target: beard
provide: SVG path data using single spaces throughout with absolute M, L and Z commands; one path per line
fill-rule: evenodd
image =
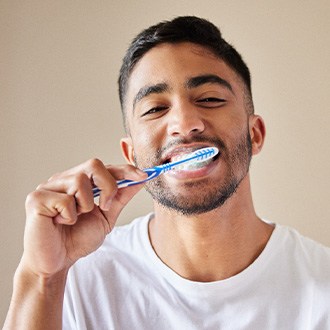
M 177 144 L 197 142 L 204 142 L 218 148 L 220 152 L 220 156 L 225 164 L 221 166 L 226 166 L 226 174 L 217 182 L 208 178 L 201 180 L 182 182 L 183 187 L 180 192 L 174 191 L 166 182 L 165 176 L 160 176 L 146 183 L 145 188 L 152 197 L 155 202 L 165 207 L 173 210 L 183 215 L 190 216 L 196 215 L 208 212 L 220 207 L 235 193 L 241 182 L 248 173 L 252 155 L 252 145 L 248 128 L 235 142 L 231 148 L 225 145 L 221 139 L 209 138 L 202 136 L 195 137 L 189 141 L 180 140 L 174 142 L 167 146 L 164 150 Z M 159 160 L 163 151 L 159 151 L 156 157 Z M 134 160 L 139 164 L 138 158 Z M 150 162 L 155 164 L 155 159 Z

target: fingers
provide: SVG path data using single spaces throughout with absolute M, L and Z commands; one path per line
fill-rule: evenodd
M 110 173 L 105 166 L 100 160 L 96 159 L 92 159 L 82 165 L 82 171 L 87 175 L 91 182 L 95 185 L 102 191 L 100 197 L 99 204 L 102 210 L 109 209 L 110 202 L 115 195 L 117 191 L 117 187 L 116 180 Z
M 147 174 L 131 165 L 116 165 L 118 166 L 109 165 L 105 166 L 99 159 L 92 159 L 78 166 L 64 172 L 53 175 L 48 181 L 38 186 L 36 190 L 44 190 L 66 194 L 74 197 L 76 202 L 77 214 L 86 213 L 90 212 L 94 207 L 94 202 L 92 188 L 96 185 L 101 191 L 99 205 L 102 210 L 109 210 L 112 204 L 112 202 L 118 191 L 117 185 L 116 181 L 124 178 L 134 180 L 139 180 L 143 179 L 147 176 Z
M 88 161 L 64 172 L 53 175 L 47 182 L 37 187 L 37 189 L 43 189 L 62 192 L 72 195 L 76 198 L 78 213 L 85 213 L 90 211 L 94 208 L 94 203 L 92 189 L 96 184 L 102 191 L 100 198 L 100 207 L 103 209 L 107 208 L 108 201 L 112 199 L 117 190 L 116 180 L 110 173 L 102 162 L 97 159 L 92 159 Z
M 78 214 L 90 212 L 93 209 L 94 205 L 92 190 L 92 184 L 90 180 L 86 174 L 80 172 L 75 175 L 70 175 L 61 177 L 59 176 L 55 179 L 50 180 L 45 183 L 38 186 L 37 189 L 39 191 L 43 191 L 41 190 L 56 192 L 66 194 L 70 196 L 74 197 Z
M 127 187 L 123 189 L 119 189 L 116 195 L 110 203 L 110 207 L 108 211 L 104 210 L 103 213 L 109 224 L 112 228 L 114 224 L 119 215 L 122 210 L 133 197 L 143 188 L 143 184 L 138 184 L 140 185 L 135 185 Z
M 31 218 L 39 218 L 41 217 L 52 218 L 58 223 L 70 225 L 74 224 L 77 220 L 77 215 L 76 202 L 74 197 L 66 194 L 44 190 L 38 190 L 33 192 L 28 195 L 25 204 L 27 216 L 34 216 Z
M 131 165 L 121 165 L 115 166 L 111 165 L 107 165 L 106 167 L 111 174 L 118 180 L 126 179 L 131 180 L 137 180 L 135 181 L 141 180 L 147 178 L 147 173 Z
M 147 174 L 144 172 L 131 165 L 126 164 L 124 165 L 109 165 L 105 166 L 100 160 L 96 159 L 92 159 L 81 165 L 68 171 L 68 174 L 76 175 L 77 171 L 81 171 L 87 175 L 91 182 L 101 190 L 99 203 L 101 210 L 109 210 L 111 204 L 113 199 L 117 193 L 118 189 L 116 181 L 122 179 L 141 180 L 147 177 Z

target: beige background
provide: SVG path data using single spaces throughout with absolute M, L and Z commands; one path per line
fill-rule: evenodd
M 24 223 L 24 202 L 26 194 L 55 172 L 66 169 L 92 157 L 115 163 L 123 162 L 118 141 L 122 132 L 116 81 L 122 56 L 133 36 L 142 29 L 161 20 L 184 14 L 193 14 L 208 18 L 222 28 L 223 35 L 242 53 L 252 72 L 254 97 L 256 112 L 264 117 L 268 129 L 265 150 L 254 159 L 251 170 L 255 201 L 259 215 L 270 220 L 296 227 L 300 232 L 330 246 L 330 213 L 328 199 L 330 179 L 329 167 L 330 111 L 329 107 L 330 69 L 330 4 L 329 0 L 307 1 L 294 0 L 190 1 L 167 0 L 163 1 L 52 1 L 48 0 L 30 1 L 0 0 L 0 99 L 1 189 L 0 208 L 1 212 L 0 251 L 1 255 L 0 320 L 3 321 L 9 303 L 13 273 L 21 255 Z M 151 203 L 143 191 L 126 209 L 120 219 L 120 223 L 128 222 L 134 216 L 143 214 L 151 209 Z

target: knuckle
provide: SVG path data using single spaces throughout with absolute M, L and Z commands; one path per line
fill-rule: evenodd
M 36 190 L 29 193 L 26 198 L 25 203 L 26 208 L 34 207 L 39 204 L 39 201 L 42 195 L 42 192 L 40 190 Z
M 75 199 L 73 196 L 68 195 L 64 195 L 62 200 L 61 203 L 63 208 L 69 208 L 75 205 L 76 204 Z
M 73 178 L 73 185 L 77 188 L 79 189 L 83 187 L 89 180 L 88 176 L 84 173 L 80 172 L 81 173 L 77 173 Z
M 103 166 L 103 165 L 102 161 L 96 158 L 92 158 L 94 159 L 90 159 L 87 163 L 88 167 L 92 169 L 92 170 L 96 170 Z
M 60 173 L 56 173 L 52 175 L 48 180 L 48 182 L 51 181 L 55 180 L 62 174 Z

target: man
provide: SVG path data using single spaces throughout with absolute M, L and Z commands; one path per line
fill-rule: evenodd
M 330 251 L 285 227 L 262 221 L 254 210 L 250 188 L 249 167 L 251 157 L 262 150 L 265 134 L 263 119 L 254 113 L 249 71 L 238 52 L 222 38 L 217 28 L 208 21 L 194 17 L 180 17 L 168 22 L 164 22 L 146 29 L 134 39 L 124 59 L 119 78 L 119 90 L 127 136 L 120 143 L 128 165 L 119 166 L 105 165 L 99 160 L 92 160 L 52 177 L 28 196 L 26 204 L 27 218 L 23 256 L 15 275 L 13 297 L 5 329 L 61 329 L 69 329 L 330 329 Z M 220 155 L 200 166 L 168 173 L 144 184 L 154 201 L 154 212 L 125 226 L 113 229 L 119 213 L 143 185 L 117 189 L 116 179 L 140 180 L 147 176 L 140 169 L 165 163 L 202 147 L 216 146 Z M 101 191 L 99 206 L 94 203 L 92 189 L 96 185 Z

